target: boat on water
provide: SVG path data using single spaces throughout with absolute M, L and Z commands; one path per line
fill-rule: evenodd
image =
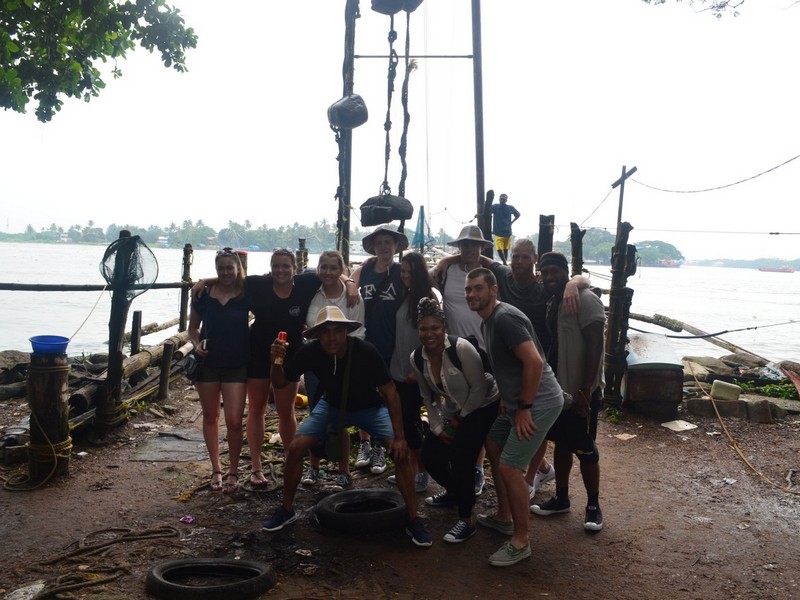
M 785 266 L 773 267 L 764 266 L 766 267 L 759 267 L 758 270 L 764 272 L 790 273 L 793 273 L 797 270 L 787 265 L 783 265 Z
M 677 259 L 659 259 L 656 263 L 651 266 L 666 268 L 680 268 L 683 263 L 683 260 Z

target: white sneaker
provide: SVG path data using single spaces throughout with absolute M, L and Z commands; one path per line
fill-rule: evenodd
M 430 475 L 426 472 L 418 472 L 415 477 L 415 489 L 416 493 L 426 492 L 430 479 Z
M 482 492 L 485 484 L 485 475 L 484 470 L 478 467 L 474 467 L 475 475 L 474 488 L 475 496 L 479 496 Z
M 355 465 L 356 468 L 361 468 L 369 466 L 371 462 L 372 452 L 372 447 L 369 439 L 361 442 L 360 448 L 356 458 Z
M 532 489 L 531 494 L 531 498 L 541 486 L 555 479 L 555 471 L 553 465 L 551 464 L 547 472 L 540 472 L 537 468 L 537 471 L 534 477 Z

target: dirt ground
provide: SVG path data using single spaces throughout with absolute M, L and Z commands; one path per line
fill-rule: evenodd
M 279 583 L 262 598 L 396 598 L 406 600 L 501 597 L 568 599 L 584 598 L 789 599 L 800 597 L 798 554 L 799 485 L 786 491 L 768 484 L 765 477 L 786 488 L 789 469 L 800 470 L 800 417 L 795 414 L 767 426 L 731 419 L 725 421 L 744 456 L 764 477 L 747 467 L 716 420 L 680 415 L 699 427 L 679 434 L 630 414 L 614 425 L 603 416 L 598 437 L 602 469 L 601 500 L 606 523 L 603 531 L 591 535 L 581 528 L 586 496 L 576 468 L 571 478 L 572 513 L 548 517 L 529 516 L 533 558 L 505 570 L 488 566 L 487 557 L 505 541 L 499 533 L 480 528 L 477 536 L 462 544 L 447 544 L 440 539 L 456 520 L 454 509 L 427 507 L 419 493 L 421 512 L 435 538 L 430 549 L 415 548 L 403 531 L 365 538 L 325 532 L 315 526 L 311 508 L 325 494 L 304 488 L 298 495 L 299 522 L 273 534 L 260 531 L 261 522 L 278 503 L 280 491 L 254 492 L 243 490 L 229 496 L 204 488 L 211 471 L 207 460 L 158 462 L 131 461 L 134 452 L 159 430 L 200 429 L 199 406 L 193 389 L 182 379 L 173 384 L 168 402 L 175 412 L 162 418 L 145 411 L 114 431 L 107 446 L 91 445 L 81 435 L 75 440 L 69 477 L 33 491 L 0 491 L 0 532 L 3 542 L 0 592 L 11 592 L 40 580 L 63 586 L 93 577 L 119 577 L 101 585 L 79 588 L 56 598 L 146 599 L 145 578 L 154 564 L 174 558 L 221 557 L 267 561 L 275 567 Z M 0 426 L 6 428 L 26 412 L 25 400 L 0 402 Z M 491 481 L 477 503 L 477 512 L 493 511 L 496 501 Z M 386 475 L 357 477 L 357 487 L 388 487 Z M 28 471 L 26 464 L 0 472 L 7 484 Z M 537 494 L 543 500 L 553 492 L 551 483 Z M 87 551 L 107 541 L 101 553 Z

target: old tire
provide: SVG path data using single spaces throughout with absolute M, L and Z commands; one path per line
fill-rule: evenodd
M 380 533 L 400 530 L 407 522 L 407 513 L 404 501 L 399 491 L 388 489 L 353 489 L 333 494 L 322 499 L 315 507 L 315 513 L 320 526 L 346 533 L 365 534 Z
M 228 598 L 253 598 L 272 588 L 278 579 L 271 564 L 256 561 L 210 558 L 197 558 L 167 561 L 154 566 L 147 576 L 146 591 L 155 597 L 170 600 L 222 600 Z M 207 580 L 208 586 L 202 583 Z M 192 578 L 192 583 L 187 582 Z

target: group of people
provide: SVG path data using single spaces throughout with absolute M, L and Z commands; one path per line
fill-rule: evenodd
M 226 492 L 236 491 L 245 395 L 251 399 L 246 431 L 252 462 L 251 485 L 264 485 L 260 459 L 266 401 L 272 387 L 286 456 L 281 504 L 262 527 L 275 532 L 298 519 L 293 500 L 300 484 L 314 484 L 319 478 L 320 443 L 331 429 L 358 426 L 361 440 L 355 467 L 368 466 L 376 474 L 384 471 L 387 450 L 395 465 L 394 478 L 407 506 L 407 533 L 418 547 L 430 546 L 433 538 L 417 513 L 416 493 L 426 491 L 431 477 L 445 490 L 424 499 L 430 507 L 456 506 L 459 518 L 442 539 L 457 544 L 475 535 L 478 524 L 509 536 L 509 540 L 489 558 L 490 565 L 509 566 L 529 557 L 528 511 L 544 516 L 570 511 L 568 484 L 573 454 L 578 456 L 588 499 L 583 527 L 595 531 L 603 528 L 599 500 L 599 455 L 594 440 L 602 391 L 604 307 L 583 276 L 570 279 L 566 257 L 550 252 L 539 258 L 531 240 L 518 240 L 511 250 L 510 267 L 481 256 L 481 249 L 489 244 L 478 227 L 466 226 L 452 243 L 460 252 L 429 270 L 422 256 L 413 252 L 394 258 L 408 248 L 407 236 L 384 224 L 363 239 L 364 249 L 373 256 L 348 277 L 340 253 L 323 252 L 316 273 L 295 274 L 294 254 L 285 250 L 273 253 L 270 275 L 244 277 L 235 252 L 224 248 L 216 257 L 217 279 L 199 282 L 194 293 L 189 334 L 204 361 L 196 383 L 204 411 L 204 432 L 213 469 L 211 487 Z M 490 459 L 498 503 L 497 513 L 473 515 L 476 495 L 482 492 L 484 455 Z M 224 407 L 231 468 L 225 475 L 221 468 L 217 436 L 220 396 Z M 311 411 L 297 428 L 293 401 L 301 377 L 305 379 Z M 349 471 L 349 436 L 345 435 L 334 490 L 353 486 Z M 538 485 L 555 476 L 557 493 L 547 502 L 531 504 Z M 546 438 L 554 441 L 553 467 L 545 461 Z M 424 403 L 430 427 L 424 433 L 420 416 Z M 246 316 L 249 309 L 256 318 L 248 334 Z M 538 258 L 541 278 L 534 275 Z

